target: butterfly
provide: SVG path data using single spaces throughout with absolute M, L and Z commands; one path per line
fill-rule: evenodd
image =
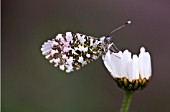
M 44 54 L 45 58 L 49 60 L 49 62 L 53 64 L 54 66 L 59 68 L 59 69 L 64 71 L 68 73 L 78 70 L 89 63 L 93 61 L 98 59 L 101 55 L 106 53 L 109 49 L 110 50 L 113 52 L 117 52 L 118 50 L 111 40 L 113 38 L 110 36 L 103 36 L 99 38 L 93 37 L 94 36 L 89 36 L 79 33 L 65 32 L 67 33 L 61 34 L 56 34 L 58 35 L 54 38 L 45 42 L 44 43 L 41 48 L 42 54 L 43 56 Z M 122 28 L 122 26 L 120 27 L 116 29 L 111 32 L 112 33 L 117 30 L 121 28 Z M 127 23 L 123 26 L 124 27 Z
M 68 73 L 78 70 L 89 63 L 99 58 L 102 54 L 106 52 L 109 44 L 111 43 L 111 38 L 113 38 L 109 36 L 105 36 L 98 38 L 96 38 L 92 36 L 87 36 L 83 34 L 77 33 L 67 32 L 64 34 L 58 34 L 56 37 L 56 38 L 49 40 L 43 44 L 41 49 L 42 53 L 45 57 L 45 58 L 49 60 L 49 62 L 53 64 L 54 66 L 59 68 L 59 69 L 64 71 Z

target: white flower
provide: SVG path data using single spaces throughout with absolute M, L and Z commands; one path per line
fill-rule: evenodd
M 104 62 L 104 64 L 108 70 L 111 74 L 112 76 L 118 84 L 120 86 L 124 89 L 132 90 L 137 89 L 141 89 L 148 84 L 146 83 L 150 81 L 149 80 L 151 76 L 151 57 L 149 53 L 145 51 L 145 48 L 143 47 L 141 47 L 139 56 L 135 55 L 131 56 L 131 53 L 127 50 L 126 49 L 123 53 L 120 51 L 117 53 L 111 52 L 109 49 L 107 52 L 102 58 Z

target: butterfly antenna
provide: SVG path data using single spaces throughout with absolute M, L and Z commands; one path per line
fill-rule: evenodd
M 111 31 L 109 35 L 110 35 L 118 30 L 119 30 L 128 25 L 131 24 L 131 21 L 127 21 L 125 24 L 117 28 L 112 31 Z

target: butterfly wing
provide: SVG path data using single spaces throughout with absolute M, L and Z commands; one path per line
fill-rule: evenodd
M 104 38 L 96 38 L 91 36 L 87 36 L 79 33 L 66 32 L 65 34 L 58 34 L 55 39 L 49 40 L 43 44 L 41 50 L 46 59 L 48 59 L 50 63 L 51 63 L 56 67 L 57 67 L 61 70 L 65 71 L 65 72 L 69 73 L 75 70 L 79 70 L 82 67 L 88 63 L 92 62 L 94 60 L 98 59 L 101 54 L 102 54 Z

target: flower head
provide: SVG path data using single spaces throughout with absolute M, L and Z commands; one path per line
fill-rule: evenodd
M 106 67 L 111 74 L 115 81 L 117 82 L 118 86 L 125 90 L 132 90 L 143 89 L 148 83 L 150 79 L 151 75 L 151 57 L 149 53 L 145 51 L 145 47 L 141 47 L 139 56 L 135 55 L 132 56 L 131 51 L 130 53 L 127 49 L 123 52 L 119 51 L 118 53 L 111 52 L 109 49 L 107 52 L 102 58 Z

